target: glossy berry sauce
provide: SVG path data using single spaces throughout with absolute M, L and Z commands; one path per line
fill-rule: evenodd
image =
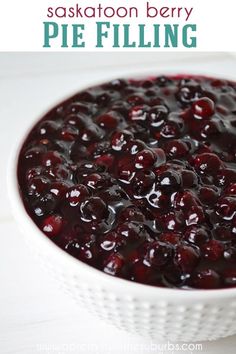
M 47 237 L 72 256 L 108 274 L 141 283 L 163 287 L 213 289 L 236 286 L 236 83 L 207 77 L 181 75 L 168 77 L 154 77 L 143 80 L 115 80 L 99 86 L 90 88 L 77 94 L 53 109 L 35 125 L 25 141 L 20 153 L 18 168 L 19 187 L 26 210 L 33 220 Z

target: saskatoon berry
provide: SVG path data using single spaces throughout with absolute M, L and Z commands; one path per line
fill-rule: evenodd
M 188 82 L 185 81 L 187 80 L 183 80 L 180 84 L 180 86 L 179 90 L 176 95 L 178 100 L 185 106 L 186 105 L 190 104 L 195 101 L 202 96 L 202 91 L 200 86 L 196 81 L 192 80 L 188 80 Z
M 107 206 L 105 203 L 101 198 L 97 197 L 91 197 L 85 201 L 81 206 L 81 208 L 82 214 L 84 219 L 92 221 L 93 220 L 103 219 L 106 217 L 108 209 L 107 210 Z
M 199 246 L 204 243 L 206 243 L 209 239 L 210 231 L 208 231 L 202 227 L 192 226 L 188 228 L 187 228 L 184 234 L 184 240 L 192 244 Z
M 189 170 L 183 170 L 181 174 L 183 187 L 186 188 L 193 188 L 198 186 L 198 176 L 193 171 Z
M 191 272 L 197 265 L 200 259 L 199 252 L 200 251 L 196 248 L 191 246 L 185 245 L 180 245 L 182 246 L 178 246 L 175 252 L 175 263 L 181 268 L 183 272 Z
M 219 241 L 215 240 L 210 240 L 201 247 L 202 252 L 205 258 L 211 261 L 215 261 L 219 260 L 222 256 L 223 255 L 224 247 Z
M 164 266 L 170 259 L 173 251 L 171 245 L 169 245 L 160 241 L 156 241 L 152 243 L 151 243 L 146 256 L 147 260 L 150 264 L 151 266 L 158 267 Z
M 169 232 L 170 233 L 162 233 L 160 236 L 160 241 L 165 242 L 163 243 L 168 243 L 173 245 L 177 245 L 180 241 L 181 237 L 181 235 L 177 233 L 173 233 Z
M 146 106 L 135 106 L 131 108 L 129 112 L 129 119 L 134 122 L 145 122 L 147 118 L 148 112 L 148 107 Z
M 49 137 L 57 132 L 58 126 L 56 122 L 49 120 L 44 120 L 39 126 L 39 134 L 44 137 Z
M 215 204 L 217 200 L 219 195 L 218 194 L 216 190 L 210 187 L 201 187 L 199 191 L 199 198 L 202 203 L 208 205 L 213 205 Z
M 150 150 L 146 149 L 145 149 L 141 151 L 135 156 L 135 167 L 138 169 L 150 168 L 151 167 L 154 165 L 156 158 L 155 154 Z
M 188 226 L 200 224 L 201 225 L 205 220 L 205 216 L 203 210 L 201 206 L 192 206 L 188 212 L 187 211 L 186 220 L 186 225 Z
M 62 217 L 58 215 L 52 215 L 44 219 L 44 220 L 42 224 L 42 230 L 46 235 L 50 237 L 54 237 L 58 235 L 60 232 L 63 224 Z
M 133 137 L 131 133 L 127 131 L 120 131 L 122 132 L 117 132 L 112 136 L 111 145 L 113 149 L 113 150 L 117 151 L 121 151 L 123 146 Z
M 189 191 L 184 191 L 186 192 L 178 192 L 174 194 L 173 203 L 174 208 L 178 209 L 176 210 L 180 210 L 189 211 L 193 206 L 197 206 L 199 203 L 197 198 L 193 193 Z
M 117 168 L 118 176 L 119 179 L 125 182 L 130 182 L 133 177 L 135 173 L 132 159 L 131 158 L 126 156 L 127 157 L 122 158 L 119 160 Z
M 136 173 L 132 183 L 134 192 L 140 195 L 144 193 L 149 191 L 153 185 L 153 184 L 155 180 L 155 175 L 152 171 L 148 171 L 139 171 Z
M 195 158 L 194 162 L 194 166 L 197 172 L 204 173 L 215 176 L 219 170 L 223 167 L 223 163 L 222 162 L 217 155 L 216 155 L 212 153 L 202 153 L 204 154 L 197 155 Z
M 166 188 L 175 190 L 180 188 L 182 182 L 181 180 L 181 176 L 176 172 L 172 170 L 169 170 L 158 175 L 158 184 L 160 187 L 161 188 Z
M 115 251 L 119 250 L 122 246 L 126 245 L 127 241 L 127 239 L 120 234 L 114 231 L 111 231 L 104 235 L 101 239 L 100 245 L 103 250 L 108 252 L 113 250 Z
M 236 286 L 236 269 L 232 268 L 228 268 L 230 269 L 225 269 L 223 272 L 222 276 L 224 283 L 225 286 L 228 287 L 232 287 Z
M 104 263 L 104 272 L 111 275 L 118 275 L 121 273 L 123 265 L 124 265 L 124 260 L 122 256 L 118 253 L 112 253 Z
M 176 140 L 168 141 L 165 145 L 164 147 L 165 151 L 170 158 L 179 158 L 183 157 L 187 155 L 189 151 L 188 145 L 184 142 L 179 139 Z
M 90 188 L 94 190 L 101 189 L 107 187 L 110 183 L 110 178 L 104 174 L 93 173 L 93 174 L 88 175 L 85 179 L 85 184 Z
M 223 197 L 218 201 L 216 209 L 217 214 L 223 219 L 229 221 L 233 219 L 236 214 L 236 197 Z
M 218 173 L 215 180 L 217 185 L 221 187 L 226 187 L 233 183 L 236 183 L 236 171 L 232 169 L 228 168 L 224 168 Z
M 162 105 L 157 105 L 159 106 L 153 106 L 150 111 L 149 110 L 148 117 L 149 123 L 151 127 L 157 128 L 163 125 L 168 115 L 168 110 L 166 106 Z
M 195 116 L 197 119 L 201 119 L 210 118 L 215 112 L 215 108 L 214 103 L 210 98 L 206 97 L 202 97 L 202 98 L 198 100 L 193 103 L 193 112 Z
M 221 280 L 219 274 L 215 271 L 211 269 L 206 269 L 199 271 L 194 274 L 191 280 L 191 285 L 196 288 L 203 289 L 212 289 L 219 288 L 221 284 Z
M 101 127 L 108 130 L 112 130 L 116 128 L 118 124 L 118 119 L 117 114 L 114 113 L 116 112 L 109 112 L 107 113 L 102 115 L 97 118 L 97 122 L 99 125 Z
M 150 276 L 151 271 L 150 268 L 141 261 L 139 261 L 134 264 L 132 268 L 132 274 L 131 279 L 132 279 L 137 282 L 141 283 L 145 283 L 144 284 L 149 282 Z
M 217 225 L 213 230 L 213 234 L 215 239 L 222 241 L 231 241 L 234 237 L 234 236 L 231 231 L 229 227 L 229 225 Z
M 38 196 L 45 194 L 49 187 L 49 179 L 44 177 L 33 177 L 28 184 L 28 194 L 31 196 L 40 197 Z
M 66 194 L 66 199 L 70 206 L 74 207 L 81 203 L 89 194 L 89 193 L 87 189 L 84 185 L 80 184 L 82 185 L 77 185 L 70 188 Z

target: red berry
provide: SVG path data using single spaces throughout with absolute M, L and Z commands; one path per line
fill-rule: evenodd
M 224 280 L 224 285 L 228 287 L 232 287 L 236 286 L 236 269 L 232 268 L 228 268 L 224 270 L 222 274 L 223 282 Z
M 209 239 L 210 231 L 208 231 L 202 227 L 194 226 L 192 226 L 188 228 L 184 234 L 184 240 L 186 240 L 188 242 L 199 246 L 200 245 L 207 242 Z
M 114 159 L 113 155 L 109 154 L 104 154 L 106 155 L 103 155 L 99 157 L 95 160 L 96 164 L 100 166 L 104 166 L 106 169 L 110 169 L 112 167 L 114 160 Z
M 147 257 L 147 261 L 152 265 L 150 266 L 158 267 L 163 266 L 169 261 L 172 254 L 172 247 L 169 245 L 165 243 L 158 241 L 151 243 L 148 250 Z
M 132 270 L 132 276 L 133 280 L 140 283 L 144 283 L 144 284 L 149 282 L 149 278 L 150 278 L 151 271 L 150 267 L 146 266 L 144 263 L 140 262 L 137 262 L 133 265 Z
M 210 240 L 201 247 L 202 252 L 205 258 L 211 261 L 215 261 L 219 260 L 222 256 L 223 255 L 224 247 L 219 241 L 215 240 Z
M 58 123 L 50 120 L 44 120 L 39 126 L 39 133 L 40 135 L 45 137 L 46 136 L 51 136 L 51 135 L 56 133 L 58 128 Z
M 138 171 L 134 176 L 132 184 L 134 192 L 138 194 L 138 195 L 142 195 L 143 193 L 147 193 L 151 188 L 152 187 L 155 180 L 155 175 L 152 171 L 148 171 Z
M 202 203 L 208 205 L 213 205 L 215 204 L 217 200 L 219 195 L 218 195 L 217 191 L 210 187 L 201 187 L 199 191 L 199 198 Z
M 236 183 L 233 183 L 229 185 L 224 192 L 225 194 L 235 196 L 236 194 Z
M 45 153 L 42 158 L 42 164 L 47 167 L 55 166 L 56 165 L 61 163 L 62 161 L 62 159 L 59 153 L 55 151 L 50 151 L 46 153 Z
M 142 105 L 144 102 L 144 98 L 140 95 L 136 94 L 138 95 L 131 95 L 127 98 L 127 102 L 132 105 L 136 106 L 137 105 Z
M 141 151 L 135 156 L 135 167 L 138 169 L 142 169 L 151 167 L 154 165 L 156 158 L 155 154 L 150 150 L 145 149 Z
M 216 207 L 216 211 L 217 213 L 222 219 L 227 220 L 229 221 L 233 219 L 236 214 L 236 197 L 222 197 L 218 202 Z
M 141 122 L 146 121 L 148 113 L 148 107 L 146 106 L 135 106 L 131 108 L 129 112 L 129 117 L 131 121 L 137 122 Z
M 236 183 L 236 171 L 233 169 L 227 168 L 225 168 L 218 172 L 218 173 L 216 177 L 216 182 L 218 186 L 222 187 L 226 187 L 233 183 Z
M 181 235 L 176 233 L 162 233 L 160 236 L 160 241 L 161 241 L 165 243 L 169 243 L 173 245 L 177 245 L 180 241 L 181 237 Z
M 184 188 L 193 188 L 197 186 L 198 184 L 198 178 L 197 174 L 190 170 L 183 170 L 182 173 L 182 183 Z
M 195 248 L 191 246 L 185 245 L 180 245 L 182 246 L 178 246 L 175 253 L 175 263 L 185 272 L 190 272 L 195 268 L 199 261 L 200 260 L 199 251 Z
M 202 153 L 204 154 L 197 155 L 195 158 L 194 162 L 194 166 L 197 171 L 201 173 L 205 173 L 213 176 L 217 174 L 219 170 L 223 167 L 223 163 L 222 162 L 217 155 L 216 155 L 212 153 Z
M 174 158 L 180 158 L 186 156 L 189 152 L 189 148 L 187 144 L 179 139 L 175 139 L 177 140 L 172 140 L 166 143 L 164 147 L 165 151 L 169 157 Z
M 121 158 L 118 162 L 117 170 L 118 176 L 121 180 L 128 182 L 132 179 L 135 173 L 135 171 L 132 158 L 128 156 L 124 156 L 126 157 Z
M 186 224 L 188 226 L 195 225 L 200 224 L 200 225 L 204 222 L 205 218 L 204 212 L 201 206 L 192 206 L 188 212 L 187 211 Z
M 215 271 L 211 269 L 206 269 L 196 272 L 192 278 L 191 283 L 193 287 L 201 289 L 212 289 L 219 288 L 221 284 L 221 280 L 219 274 Z
M 49 187 L 49 182 L 48 178 L 42 177 L 35 177 L 31 179 L 28 184 L 28 194 L 33 196 L 38 197 L 43 194 L 46 193 Z
M 105 262 L 104 265 L 104 272 L 111 275 L 118 275 L 121 273 L 124 262 L 123 258 L 120 254 L 116 253 L 112 253 Z
M 211 99 L 207 97 L 204 97 L 198 100 L 193 103 L 193 112 L 196 118 L 198 119 L 202 119 L 211 117 L 215 112 L 215 107 L 214 103 Z
M 58 235 L 60 232 L 63 224 L 62 219 L 62 217 L 58 215 L 52 215 L 44 219 L 44 220 L 42 224 L 42 230 L 46 235 L 50 237 L 54 237 Z
M 189 212 L 190 208 L 191 208 L 194 206 L 198 206 L 199 203 L 197 198 L 193 193 L 189 191 L 184 191 L 186 192 L 178 192 L 174 195 L 173 202 L 173 206 L 178 210 L 185 210 Z
M 111 112 L 113 111 L 109 112 L 100 116 L 97 118 L 97 122 L 101 127 L 105 129 L 112 130 L 116 128 L 119 122 L 116 112 Z
M 168 114 L 168 110 L 166 106 L 162 105 L 156 105 L 158 106 L 153 106 L 150 110 L 148 116 L 148 118 L 150 126 L 156 128 L 161 127 L 167 118 Z
M 175 214 L 172 212 L 165 214 L 161 217 L 162 227 L 165 230 L 173 231 L 175 232 L 180 231 L 183 225 L 183 220 L 182 215 L 181 213 L 177 214 Z
M 220 226 L 216 226 L 213 231 L 214 236 L 217 240 L 224 241 L 230 241 L 235 238 L 234 237 L 234 236 L 230 229 L 229 225 L 218 225 Z
M 132 138 L 132 134 L 130 132 L 126 131 L 120 131 L 122 132 L 117 132 L 112 136 L 111 145 L 113 149 L 113 150 L 117 151 L 121 151 L 123 147 L 129 140 L 130 139 Z
M 71 187 L 66 194 L 66 198 L 70 206 L 74 207 L 76 206 L 84 200 L 89 194 L 88 190 L 87 189 L 84 185 L 76 185 L 72 187 Z
M 65 194 L 69 187 L 67 186 L 69 185 L 64 182 L 54 182 L 54 184 L 53 182 L 49 188 L 49 191 L 57 197 L 60 198 L 65 195 Z
M 76 129 L 76 128 L 72 126 L 68 126 L 68 127 L 63 128 L 61 132 L 61 139 L 65 141 L 73 141 L 78 137 L 79 133 L 78 129 Z
M 108 187 L 111 182 L 109 177 L 105 174 L 104 174 L 93 173 L 87 176 L 86 176 L 85 180 L 85 184 L 89 187 L 94 190 L 101 189 L 107 187 Z
M 95 220 L 100 219 L 100 220 L 106 217 L 107 213 L 107 206 L 106 204 L 101 198 L 97 197 L 91 197 L 82 203 L 81 207 L 83 218 L 87 221 Z

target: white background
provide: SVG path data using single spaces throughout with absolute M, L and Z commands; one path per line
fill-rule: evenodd
M 148 23 L 144 12 L 146 0 L 84 0 L 42 0 L 38 1 L 26 0 L 0 0 L 0 50 L 5 51 L 49 51 L 51 50 L 78 51 L 78 49 L 68 48 L 60 49 L 60 38 L 54 42 L 52 49 L 43 49 L 43 21 L 53 21 L 57 22 L 56 18 L 47 18 L 47 9 L 50 5 L 54 7 L 61 6 L 74 6 L 77 2 L 81 6 L 95 6 L 100 3 L 104 6 L 111 6 L 115 7 L 124 6 L 136 6 L 140 8 L 139 19 L 124 19 L 123 23 L 130 23 L 133 34 L 137 33 L 137 23 Z M 235 32 L 235 18 L 236 4 L 234 0 L 215 1 L 207 0 L 149 0 L 150 4 L 159 8 L 163 6 L 172 7 L 195 7 L 192 15 L 187 23 L 197 23 L 198 32 L 198 45 L 197 49 L 187 49 L 180 45 L 179 48 L 172 48 L 166 50 L 168 51 L 174 50 L 177 51 L 183 50 L 206 51 L 236 51 L 236 42 L 234 38 Z M 94 23 L 100 19 L 78 19 L 58 19 L 58 22 L 64 23 L 85 23 L 86 27 L 85 38 L 87 46 L 86 50 L 99 50 L 94 48 L 94 44 L 96 35 L 96 30 Z M 150 23 L 159 23 L 168 22 L 184 24 L 186 19 L 179 22 L 175 19 L 162 19 L 157 16 L 156 20 L 150 20 Z M 111 38 L 109 34 L 105 49 L 112 49 Z M 121 19 L 113 19 L 113 23 L 122 23 Z M 151 29 L 148 34 L 150 40 L 153 38 Z M 134 51 L 131 47 L 128 51 Z M 122 48 L 117 49 L 120 52 Z M 71 38 L 71 30 L 69 34 Z M 82 47 L 81 51 L 85 51 Z M 161 49 L 154 49 L 158 51 Z
M 0 58 L 0 189 L 0 353 L 4 354 L 73 353 L 109 354 L 114 353 L 120 354 L 125 353 L 158 353 L 148 341 L 128 335 L 104 324 L 87 314 L 86 309 L 82 309 L 77 306 L 52 283 L 47 273 L 42 271 L 29 253 L 15 224 L 11 215 L 7 195 L 5 177 L 10 150 L 18 135 L 22 131 L 47 108 L 84 85 L 109 76 L 122 76 L 134 71 L 138 72 L 146 68 L 158 72 L 171 69 L 177 72 L 190 72 L 194 70 L 224 75 L 236 79 L 236 60 L 234 55 L 221 53 L 205 54 L 177 54 L 173 55 L 163 54 L 134 53 L 130 54 L 123 53 L 82 53 L 75 54 L 53 53 L 49 54 L 41 53 L 17 53 L 5 54 L 1 53 Z M 209 343 L 203 343 L 203 353 L 212 354 L 235 353 L 236 336 Z

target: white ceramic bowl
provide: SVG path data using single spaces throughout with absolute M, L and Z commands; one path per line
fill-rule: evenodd
M 184 290 L 154 287 L 140 284 L 110 276 L 77 260 L 59 248 L 40 231 L 25 211 L 18 188 L 17 175 L 17 164 L 19 152 L 23 142 L 32 127 L 29 127 L 28 131 L 20 137 L 11 159 L 9 167 L 8 182 L 10 198 L 14 216 L 20 227 L 27 243 L 34 253 L 40 263 L 57 279 L 60 284 L 74 300 L 101 318 L 121 329 L 157 340 L 157 339 L 188 342 L 210 340 L 231 335 L 236 333 L 236 288 L 216 290 Z M 32 126 L 38 121 L 36 119 Z

